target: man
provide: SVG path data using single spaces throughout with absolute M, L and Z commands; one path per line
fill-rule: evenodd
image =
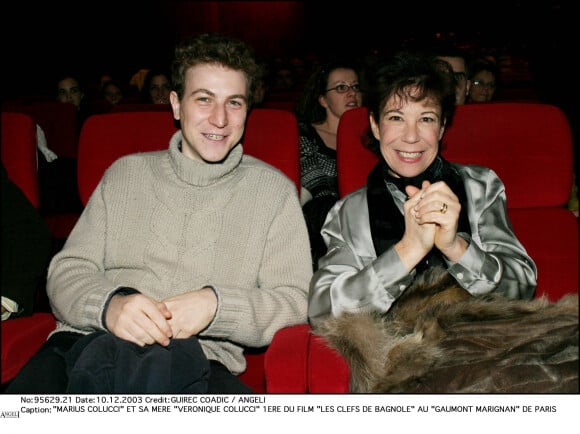
M 456 104 L 459 105 L 465 104 L 466 100 L 471 84 L 467 72 L 467 63 L 466 54 L 461 49 L 451 45 L 441 45 L 435 49 L 435 55 L 440 59 L 445 61 L 450 64 L 457 82 L 456 93 Z
M 118 160 L 106 172 L 62 251 L 55 256 L 49 268 L 47 291 L 59 324 L 45 345 L 13 381 L 8 393 L 243 393 L 252 392 L 236 376 L 245 370 L 244 347 L 261 347 L 269 344 L 275 332 L 283 327 L 305 322 L 307 291 L 312 272 L 308 236 L 295 186 L 287 177 L 261 161 L 243 154 L 242 137 L 259 69 L 248 46 L 237 40 L 214 34 L 205 34 L 184 42 L 176 48 L 172 76 L 174 87 L 169 95 L 174 117 L 182 127 L 171 139 L 168 151 L 130 155 Z

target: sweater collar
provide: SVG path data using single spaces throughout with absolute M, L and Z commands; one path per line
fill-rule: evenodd
M 186 183 L 198 186 L 202 186 L 211 185 L 219 181 L 237 168 L 242 160 L 243 150 L 241 143 L 235 146 L 221 163 L 209 163 L 202 161 L 192 160 L 187 157 L 181 152 L 182 133 L 180 129 L 171 137 L 169 148 L 169 153 L 171 165 L 177 176 Z

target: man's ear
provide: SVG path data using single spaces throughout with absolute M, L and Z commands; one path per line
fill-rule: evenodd
M 175 120 L 180 120 L 180 103 L 179 98 L 176 92 L 175 91 L 171 91 L 169 96 L 170 98 L 170 103 L 172 108 L 173 116 Z

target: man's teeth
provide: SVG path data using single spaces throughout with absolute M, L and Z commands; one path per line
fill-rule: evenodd
M 225 137 L 222 135 L 206 134 L 206 137 L 212 140 L 221 140 Z

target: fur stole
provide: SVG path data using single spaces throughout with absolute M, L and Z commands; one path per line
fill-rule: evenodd
M 544 298 L 529 300 L 510 300 L 498 294 L 473 296 L 459 286 L 450 274 L 442 268 L 436 268 L 418 277 L 387 313 L 349 313 L 325 320 L 314 332 L 322 337 L 346 359 L 351 371 L 351 393 L 455 393 L 578 393 L 578 294 L 569 294 L 553 304 Z

